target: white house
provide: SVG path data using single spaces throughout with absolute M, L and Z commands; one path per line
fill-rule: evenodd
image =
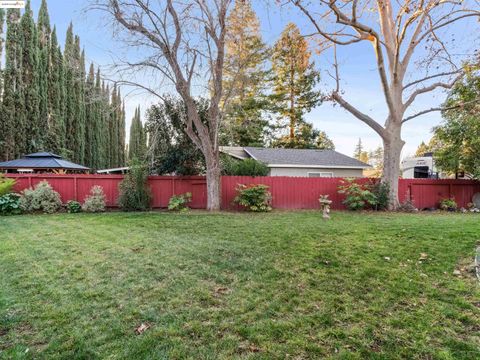
M 240 160 L 251 158 L 264 163 L 270 168 L 270 176 L 314 177 L 363 177 L 363 170 L 372 166 L 333 150 L 301 149 L 268 148 L 246 147 L 220 147 L 220 151 L 233 157 Z

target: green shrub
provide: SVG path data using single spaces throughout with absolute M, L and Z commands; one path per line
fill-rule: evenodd
M 15 179 L 7 178 L 2 174 L 0 174 L 0 196 L 13 192 L 13 188 L 16 182 L 16 180 Z
M 90 191 L 90 195 L 86 196 L 82 207 L 82 211 L 91 213 L 104 212 L 106 208 L 106 202 L 105 195 L 101 186 L 96 185 L 92 187 Z
M 28 212 L 32 212 L 41 211 L 45 213 L 53 213 L 57 211 L 61 208 L 62 204 L 61 199 L 59 193 L 55 191 L 47 181 L 43 181 L 36 185 L 34 189 L 25 189 L 22 193 L 20 200 L 20 206 L 23 211 Z
M 345 199 L 342 203 L 350 210 L 356 211 L 357 210 L 362 210 L 366 208 L 371 208 L 377 206 L 377 199 L 375 195 L 369 188 L 368 184 L 365 185 L 357 183 L 354 178 L 346 178 L 341 181 L 338 192 L 345 195 Z
M 22 209 L 20 207 L 20 195 L 15 193 L 10 193 L 0 196 L 0 215 L 15 215 L 20 214 L 22 213 Z
M 387 210 L 389 206 L 390 202 L 389 197 L 390 186 L 387 182 L 377 181 L 370 185 L 371 192 L 375 195 L 376 199 L 375 209 L 378 210 Z
M 120 183 L 119 188 L 120 195 L 118 201 L 119 206 L 125 211 L 144 211 L 150 209 L 151 195 L 147 184 L 148 176 L 148 167 L 135 161 L 131 164 L 129 173 L 125 175 L 124 180 Z
M 77 201 L 71 200 L 67 202 L 66 207 L 68 213 L 77 213 L 81 212 L 82 208 L 80 203 Z
M 453 211 L 457 210 L 458 206 L 454 198 L 448 198 L 446 199 L 442 199 L 440 202 L 440 209 L 446 211 Z
M 186 211 L 189 209 L 188 205 L 191 201 L 192 197 L 192 193 L 188 192 L 184 194 L 175 195 L 170 198 L 168 206 L 168 210 L 175 211 Z
M 244 160 L 235 160 L 230 157 L 225 157 L 222 161 L 223 173 L 224 175 L 237 176 L 267 176 L 269 173 L 269 169 L 267 165 L 254 159 L 249 158 Z
M 234 202 L 244 207 L 248 210 L 254 212 L 267 212 L 272 210 L 271 203 L 272 197 L 270 192 L 268 191 L 269 187 L 265 185 L 261 184 L 258 185 L 254 184 L 248 185 L 239 184 L 236 189 L 237 195 L 234 200 Z

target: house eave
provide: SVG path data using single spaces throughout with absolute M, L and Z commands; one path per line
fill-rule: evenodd
M 267 167 L 272 168 L 308 168 L 329 169 L 357 169 L 361 170 L 371 168 L 371 166 L 346 166 L 324 165 L 309 165 L 305 164 L 301 165 L 297 164 L 267 164 Z

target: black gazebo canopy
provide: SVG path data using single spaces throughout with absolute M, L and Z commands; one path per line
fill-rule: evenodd
M 53 172 L 62 170 L 68 172 L 88 172 L 89 168 L 63 159 L 61 156 L 48 152 L 38 152 L 26 155 L 22 158 L 4 162 L 0 162 L 0 170 L 5 170 L 8 172 Z

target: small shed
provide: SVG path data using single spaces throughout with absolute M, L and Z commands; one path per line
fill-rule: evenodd
M 38 152 L 36 153 L 29 154 L 19 159 L 4 162 L 0 162 L 0 171 L 11 173 L 85 173 L 89 172 L 89 168 L 66 160 L 60 156 L 49 152 Z

